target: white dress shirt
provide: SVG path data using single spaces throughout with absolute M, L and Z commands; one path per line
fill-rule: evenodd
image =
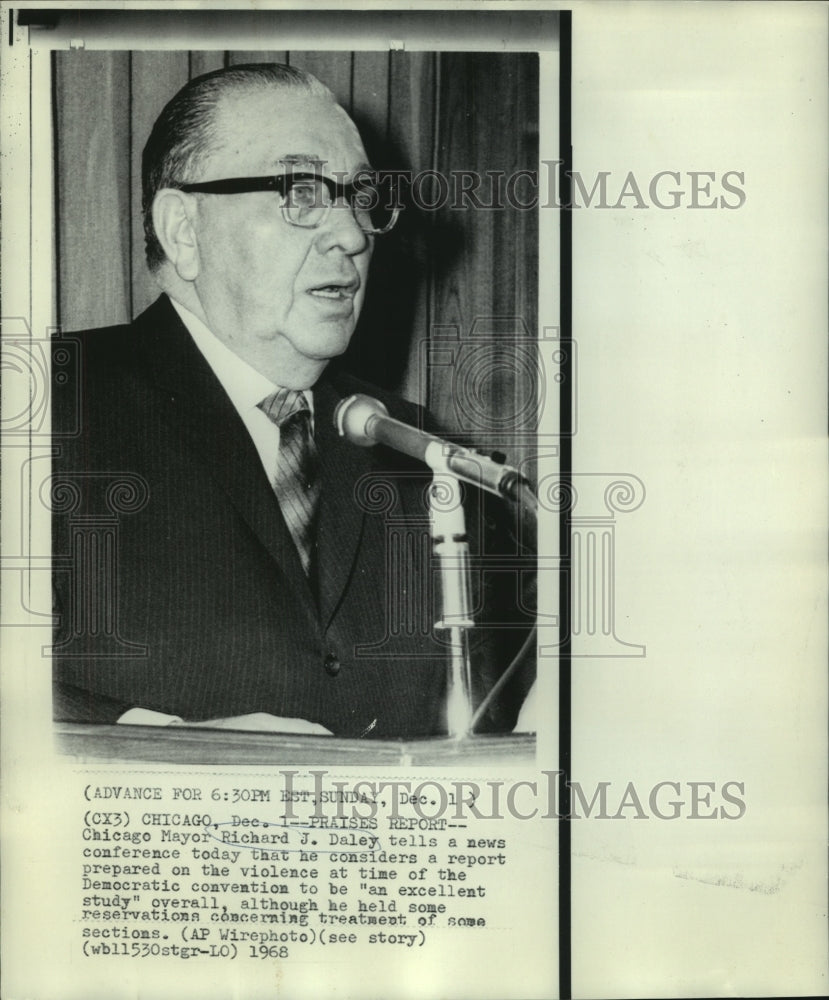
M 270 483 L 274 483 L 278 464 L 279 429 L 259 407 L 260 403 L 280 387 L 257 371 L 220 341 L 198 317 L 179 303 L 171 299 L 172 303 L 199 350 L 224 388 L 250 434 Z M 313 428 L 313 392 L 307 388 L 304 394 L 310 408 Z

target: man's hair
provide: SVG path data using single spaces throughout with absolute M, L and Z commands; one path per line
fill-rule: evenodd
M 239 92 L 260 90 L 272 87 L 283 89 L 298 89 L 336 101 L 331 91 L 314 76 L 300 69 L 277 63 L 255 63 L 235 66 L 211 72 L 195 78 L 183 87 L 165 106 L 155 123 L 143 151 L 142 162 L 142 207 L 146 257 L 149 268 L 154 271 L 164 262 L 166 256 L 156 235 L 152 217 L 152 206 L 156 193 L 161 189 L 195 181 L 202 162 L 214 147 L 216 139 L 216 112 L 221 99 L 231 91 Z

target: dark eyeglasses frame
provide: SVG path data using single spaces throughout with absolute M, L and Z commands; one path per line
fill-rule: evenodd
M 354 212 L 354 199 L 362 193 L 373 190 L 371 184 L 366 181 L 354 183 L 340 183 L 322 174 L 292 171 L 277 175 L 223 179 L 176 185 L 182 192 L 222 195 L 229 195 L 254 192 L 275 191 L 284 199 L 293 183 L 307 180 L 322 181 L 328 190 L 331 200 L 320 220 L 309 226 L 305 226 L 290 219 L 286 211 L 288 205 L 282 204 L 283 215 L 287 223 L 297 228 L 314 229 L 325 224 L 332 208 L 337 201 L 344 199 Z M 357 223 L 366 235 L 381 235 L 390 231 L 394 226 L 401 210 L 401 206 L 393 206 L 390 222 L 383 229 L 366 229 Z

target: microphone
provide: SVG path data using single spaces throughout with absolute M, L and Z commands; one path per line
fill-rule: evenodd
M 362 394 L 355 394 L 341 401 L 335 409 L 334 424 L 340 436 L 359 446 L 367 447 L 380 443 L 426 463 L 433 471 L 447 473 L 502 497 L 516 501 L 526 480 L 515 468 L 499 463 L 488 457 L 449 442 L 390 417 L 386 408 L 380 401 Z

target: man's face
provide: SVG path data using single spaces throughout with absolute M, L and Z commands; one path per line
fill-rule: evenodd
M 364 297 L 373 239 L 361 231 L 345 203 L 335 204 L 324 223 L 314 230 L 291 226 L 283 217 L 278 194 L 270 191 L 241 194 L 198 196 L 196 222 L 200 270 L 194 284 L 209 328 L 235 352 L 272 379 L 288 384 L 319 363 L 318 369 L 345 350 L 354 331 Z M 201 167 L 199 180 L 277 175 L 292 168 L 318 171 L 343 182 L 368 165 L 358 131 L 343 109 L 329 101 L 300 90 L 264 89 L 243 94 L 231 93 L 219 104 L 214 148 Z

